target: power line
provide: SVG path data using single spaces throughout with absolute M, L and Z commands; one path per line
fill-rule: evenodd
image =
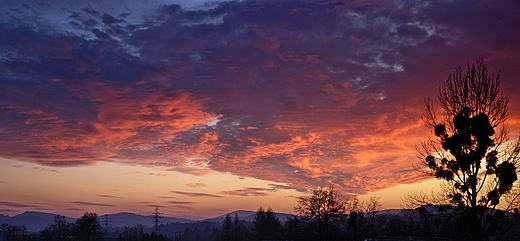
M 110 225 L 111 221 L 109 216 L 110 215 L 106 214 L 104 216 L 104 222 L 105 232 L 108 232 Z
M 158 226 L 161 221 L 159 220 L 164 217 L 160 216 L 162 213 L 159 212 L 159 208 L 157 206 L 155 209 L 155 212 L 151 213 L 153 214 L 152 219 L 153 217 L 153 221 L 155 225 L 155 234 L 158 235 Z

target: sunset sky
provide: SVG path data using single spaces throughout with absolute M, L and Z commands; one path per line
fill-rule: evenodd
M 440 183 L 417 174 L 412 165 L 418 161 L 417 146 L 432 135 L 421 119 L 425 97 L 436 98 L 438 88 L 456 68 L 483 57 L 492 72 L 500 72 L 502 92 L 510 98 L 508 124 L 511 137 L 520 135 L 520 0 L 472 1 L 445 0 L 425 1 L 358 0 L 284 1 L 280 0 L 204 1 L 133 0 L 129 1 L 33 0 L 2 0 L 0 4 L 0 214 L 13 215 L 29 210 L 56 213 L 76 217 L 87 211 L 102 214 L 126 211 L 149 215 L 157 206 L 164 215 L 200 219 L 240 209 L 255 210 L 261 207 L 272 207 L 275 211 L 292 213 L 297 198 L 315 187 L 333 184 L 344 198 L 378 196 L 384 208 L 399 208 L 404 195 L 420 190 L 430 191 Z

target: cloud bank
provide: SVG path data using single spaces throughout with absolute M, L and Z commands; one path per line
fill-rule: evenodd
M 154 166 L 199 175 L 215 171 L 285 183 L 296 189 L 333 183 L 341 186 L 345 192 L 363 194 L 397 185 L 421 180 L 411 166 L 416 160 L 415 146 L 430 133 L 420 121 L 424 98 L 435 95 L 437 86 L 459 65 L 483 56 L 495 72 L 501 69 L 505 93 L 512 99 L 511 120 L 518 120 L 518 88 L 520 58 L 518 2 L 508 1 L 474 3 L 470 1 L 246 1 L 208 4 L 199 9 L 184 9 L 177 5 L 132 5 L 112 7 L 110 2 L 96 4 L 61 4 L 2 2 L 0 23 L 0 156 L 55 167 L 78 167 L 104 161 Z M 244 189 L 224 193 L 230 195 L 268 195 L 260 190 Z M 182 195 L 194 196 L 210 194 L 176 192 Z M 77 201 L 85 205 L 104 205 Z M 194 183 L 187 186 L 198 187 L 203 185 Z

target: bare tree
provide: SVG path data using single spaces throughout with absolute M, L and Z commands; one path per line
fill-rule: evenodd
M 369 197 L 371 198 L 367 201 L 360 202 L 359 199 L 355 198 L 346 203 L 346 209 L 349 214 L 347 224 L 350 229 L 350 239 L 355 240 L 360 240 L 365 239 L 376 240 L 381 233 L 385 224 L 387 220 L 387 212 L 381 210 L 382 206 L 379 202 L 380 197 Z
M 426 110 L 423 118 L 427 126 L 433 129 L 436 138 L 423 143 L 421 153 L 421 165 L 415 167 L 420 171 L 441 180 L 446 181 L 446 201 L 468 211 L 466 215 L 468 232 L 474 240 L 481 240 L 489 234 L 492 223 L 492 216 L 502 200 L 509 195 L 514 194 L 514 185 L 517 180 L 518 159 L 520 151 L 520 141 L 509 141 L 507 129 L 504 125 L 507 115 L 508 100 L 500 91 L 500 86 L 499 74 L 488 74 L 488 68 L 482 58 L 468 65 L 467 70 L 464 74 L 460 66 L 451 74 L 443 85 L 439 88 L 438 97 L 443 112 L 440 118 L 436 115 L 434 103 L 429 99 L 425 102 Z M 504 209 L 508 210 L 512 206 L 505 204 Z M 515 195 L 512 200 L 516 199 Z
M 364 213 L 366 222 L 367 236 L 373 240 L 374 240 L 379 236 L 383 226 L 386 221 L 386 212 L 381 211 L 382 206 L 379 202 L 380 197 L 370 197 L 370 200 L 366 204 Z
M 324 241 L 329 240 L 329 230 L 332 225 L 343 218 L 346 211 L 345 202 L 337 193 L 332 185 L 325 187 L 319 187 L 313 190 L 311 195 L 298 198 L 295 210 L 297 214 L 307 218 L 314 223 L 319 237 L 319 241 Z
M 61 241 L 65 240 L 69 240 L 72 235 L 74 225 L 72 224 L 67 223 L 65 217 L 60 215 L 55 215 L 54 218 L 54 223 L 50 225 L 49 229 L 52 235 L 52 240 Z

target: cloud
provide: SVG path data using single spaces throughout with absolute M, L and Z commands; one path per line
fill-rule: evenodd
M 109 195 L 101 194 L 100 195 L 96 195 L 97 197 L 106 198 L 122 198 L 118 196 Z
M 145 206 L 156 208 L 163 208 L 164 206 L 163 205 L 149 204 Z
M 297 187 L 288 185 L 274 184 L 269 184 L 270 188 L 271 186 L 274 191 L 279 190 L 281 189 L 284 190 L 295 190 L 301 192 L 307 192 L 307 189 L 305 188 Z
M 23 209 L 32 208 L 40 208 L 40 206 L 38 205 L 30 204 L 16 203 L 12 202 L 0 201 L 0 206 L 4 207 L 15 208 L 25 208 Z
M 217 195 L 205 193 L 191 192 L 175 191 L 171 191 L 172 193 L 177 194 L 183 195 L 191 197 L 204 197 L 219 198 L 223 198 L 224 196 Z
M 169 201 L 166 203 L 177 205 L 193 204 L 193 202 L 177 201 Z
M 202 183 L 187 183 L 186 186 L 189 187 L 206 187 L 206 184 Z
M 172 207 L 180 210 L 196 210 L 195 208 L 190 206 L 184 205 L 172 205 L 168 207 Z
M 130 172 L 127 174 L 138 174 L 146 176 L 154 176 L 161 177 L 165 177 L 168 176 L 164 174 L 159 172 L 160 173 L 150 172 Z
M 241 189 L 226 191 L 222 191 L 221 193 L 223 194 L 235 196 L 268 196 L 268 194 L 264 192 L 267 191 L 273 191 L 273 190 L 262 188 L 244 188 L 246 189 Z
M 108 204 L 96 203 L 81 201 L 74 201 L 69 203 L 74 204 L 75 204 L 83 206 L 95 206 L 110 207 L 115 205 Z
M 158 198 L 165 199 L 176 199 L 176 197 L 166 196 L 158 196 Z
M 46 171 L 57 173 L 60 173 L 58 170 L 45 168 L 46 167 L 34 167 L 31 169 L 35 170 Z
M 0 105 L 0 156 L 59 168 L 91 165 L 104 161 L 154 166 L 194 175 L 204 175 L 216 171 L 282 183 L 300 192 L 310 187 L 333 183 L 340 185 L 345 192 L 362 194 L 420 180 L 411 166 L 416 160 L 416 145 L 431 132 L 422 124 L 423 98 L 436 94 L 437 87 L 456 66 L 483 55 L 493 71 L 501 68 L 503 89 L 513 94 L 518 93 L 517 81 L 520 47 L 516 28 L 520 23 L 513 10 L 519 7 L 515 0 L 474 5 L 467 1 L 410 2 L 364 1 L 285 1 L 279 2 L 243 1 L 218 2 L 196 10 L 185 9 L 177 5 L 159 5 L 151 2 L 117 5 L 110 2 L 66 4 L 60 9 L 30 3 L 27 9 L 16 3 L 2 3 L 0 33 L 0 94 L 3 98 Z M 263 190 L 230 190 L 227 195 L 267 195 Z M 176 192 L 181 195 L 223 197 L 204 193 Z M 511 108 L 510 117 L 519 116 L 517 108 Z M 200 187 L 201 183 L 188 183 L 187 187 Z

